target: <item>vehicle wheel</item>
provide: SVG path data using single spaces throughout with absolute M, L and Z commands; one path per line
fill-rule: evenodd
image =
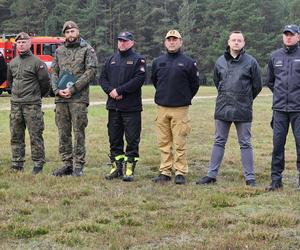
M 7 94 L 11 94 L 11 90 L 6 91 L 9 93 Z

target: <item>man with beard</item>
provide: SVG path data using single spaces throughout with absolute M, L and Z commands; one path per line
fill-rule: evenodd
M 41 97 L 45 95 L 49 91 L 50 85 L 50 79 L 48 73 L 47 66 L 40 59 L 33 55 L 30 49 L 31 47 L 31 38 L 26 32 L 20 32 L 15 39 L 16 45 L 19 55 L 12 60 L 9 64 L 7 74 L 8 82 L 12 90 L 11 95 L 10 130 L 11 134 L 12 162 L 11 168 L 15 171 L 22 171 L 24 167 L 25 157 L 25 129 L 28 128 L 30 139 L 32 160 L 34 164 L 32 173 L 37 174 L 41 172 L 45 163 L 45 155 L 43 135 L 44 127 L 43 113 L 41 109 Z
M 121 178 L 125 181 L 130 182 L 134 180 L 134 173 L 139 157 L 139 146 L 141 130 L 141 113 L 142 109 L 141 88 L 145 79 L 145 59 L 140 55 L 135 52 L 132 48 L 134 45 L 133 33 L 125 31 L 118 34 L 118 51 L 109 58 L 106 61 L 101 73 L 100 82 L 102 88 L 108 96 L 108 98 L 106 106 L 108 110 L 108 131 L 110 146 L 110 159 L 112 167 L 109 174 L 105 178 L 109 180 L 117 178 Z M 124 149 L 124 134 L 127 144 L 125 151 Z
M 85 162 L 85 129 L 88 123 L 87 110 L 89 103 L 89 84 L 95 79 L 97 68 L 97 58 L 94 49 L 84 40 L 79 35 L 79 29 L 76 23 L 72 21 L 67 21 L 63 26 L 62 32 L 65 37 L 65 41 L 64 45 L 58 48 L 52 63 L 52 76 L 51 78 L 52 88 L 55 95 L 55 119 L 59 135 L 59 152 L 64 166 L 54 171 L 53 175 L 58 176 L 71 175 L 80 177 L 83 173 L 83 169 Z M 72 129 L 74 134 L 74 145 L 72 145 Z

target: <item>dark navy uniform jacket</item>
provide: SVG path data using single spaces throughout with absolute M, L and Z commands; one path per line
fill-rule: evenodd
M 106 60 L 105 64 L 102 69 L 100 77 L 100 84 L 105 93 L 108 94 L 108 99 L 106 104 L 106 108 L 110 110 L 123 111 L 127 112 L 142 111 L 141 88 L 145 80 L 145 75 L 146 63 L 144 58 L 140 55 L 136 53 L 131 49 L 123 52 L 119 51 Z M 116 100 L 110 97 L 109 94 L 113 89 L 116 89 L 117 93 L 124 97 L 120 100 Z
M 300 112 L 300 50 L 298 44 L 290 48 L 283 48 L 279 49 L 272 53 L 268 65 L 268 74 L 267 85 L 273 93 L 273 110 L 287 112 Z
M 151 78 L 155 88 L 156 88 L 155 99 L 155 103 L 161 106 L 170 107 L 180 107 L 184 106 L 191 105 L 191 101 L 197 92 L 199 88 L 199 74 L 197 68 L 196 62 L 190 58 L 184 55 L 180 51 L 176 53 L 167 53 L 161 56 L 154 60 L 152 67 L 152 74 Z

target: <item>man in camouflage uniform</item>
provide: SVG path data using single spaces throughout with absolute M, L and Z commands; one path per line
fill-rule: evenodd
M 56 105 L 55 112 L 55 119 L 59 135 L 59 150 L 63 163 L 63 167 L 54 171 L 52 175 L 59 176 L 67 175 L 80 176 L 83 174 L 83 167 L 85 163 L 85 129 L 88 123 L 87 112 L 87 108 L 89 104 L 89 84 L 94 80 L 97 69 L 97 58 L 94 49 L 84 40 L 79 35 L 79 29 L 76 23 L 72 21 L 67 21 L 63 26 L 62 32 L 66 38 L 64 45 L 58 48 L 52 63 L 52 73 L 51 82 L 53 91 L 55 95 L 55 101 Z M 76 79 L 73 83 L 62 89 L 59 84 L 60 79 L 66 72 L 71 75 Z M 72 145 L 72 127 L 74 132 L 74 145 Z
M 12 157 L 12 169 L 18 171 L 23 170 L 25 158 L 25 129 L 28 128 L 29 136 L 30 136 L 32 160 L 34 164 L 32 173 L 36 174 L 42 171 L 45 160 L 44 140 L 42 135 L 44 128 L 43 114 L 41 108 L 41 97 L 45 95 L 48 91 L 50 86 L 50 79 L 48 74 L 47 67 L 43 62 L 33 55 L 30 49 L 31 45 L 31 41 L 30 37 L 27 33 L 21 32 L 15 39 L 19 56 L 13 59 L 8 66 L 7 75 L 8 82 L 12 89 L 11 94 L 11 103 L 10 126 L 11 137 Z

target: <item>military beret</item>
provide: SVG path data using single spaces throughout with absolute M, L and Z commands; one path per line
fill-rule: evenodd
M 177 30 L 169 30 L 166 35 L 165 38 L 166 39 L 170 37 L 173 37 L 182 39 L 182 38 L 180 34 Z
M 74 22 L 72 21 L 66 21 L 63 26 L 62 33 L 65 33 L 66 30 L 74 28 L 79 29 L 78 25 Z
M 15 41 L 22 40 L 29 40 L 30 38 L 30 37 L 27 33 L 23 32 L 21 32 L 18 34 L 17 35 L 15 39 Z
M 131 32 L 126 31 L 119 33 L 118 38 L 119 39 L 126 40 L 126 41 L 130 40 L 132 41 L 134 40 L 133 35 Z

